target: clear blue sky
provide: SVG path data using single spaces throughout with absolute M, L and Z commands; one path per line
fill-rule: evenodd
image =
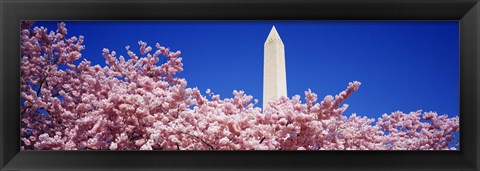
M 143 40 L 153 47 L 156 42 L 173 50 L 182 50 L 185 71 L 177 76 L 186 78 L 189 87 L 197 87 L 204 92 L 208 88 L 222 97 L 232 97 L 232 90 L 243 90 L 259 100 L 258 107 L 262 105 L 263 57 L 263 44 L 273 24 L 276 27 L 285 45 L 288 97 L 298 94 L 304 98 L 304 91 L 309 89 L 318 94 L 321 101 L 325 95 L 334 95 L 345 89 L 349 82 L 356 80 L 362 82 L 361 88 L 346 101 L 350 106 L 345 114 L 357 113 L 359 115 L 377 118 L 383 114 L 399 110 L 406 112 L 422 109 L 426 111 L 435 111 L 441 114 L 447 114 L 451 117 L 459 114 L 459 23 L 454 21 L 289 21 L 201 21 L 113 22 L 75 22 L 66 22 L 69 36 L 84 35 L 86 48 L 82 56 L 96 64 L 105 65 L 101 49 L 108 48 L 128 58 L 124 46 L 129 45 L 138 52 L 138 41 Z M 56 30 L 56 22 L 36 22 L 33 26 L 45 26 L 51 30 Z

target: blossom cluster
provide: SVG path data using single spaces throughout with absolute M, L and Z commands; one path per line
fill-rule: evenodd
M 241 91 L 233 91 L 233 98 L 222 98 L 208 90 L 205 95 L 197 88 L 188 88 L 186 79 L 174 76 L 184 70 L 179 50 L 174 52 L 158 43 L 153 47 L 142 41 L 137 42 L 140 47 L 137 53 L 126 47 L 128 59 L 108 49 L 102 49 L 106 66 L 95 65 L 83 58 L 81 51 L 85 49 L 83 36 L 67 38 L 67 30 L 64 23 L 59 23 L 57 30 L 48 32 L 46 28 L 39 27 L 30 30 L 31 22 L 22 22 L 21 36 L 21 148 L 25 150 L 444 150 L 457 149 L 450 145 L 459 129 L 459 118 L 430 112 L 416 111 L 408 113 L 397 111 L 376 119 L 358 116 L 354 114 L 347 117 L 343 114 L 349 106 L 342 103 L 360 87 L 361 83 L 357 81 L 351 82 L 346 89 L 335 96 L 326 96 L 318 103 L 318 95 L 307 89 L 303 103 L 300 96 L 284 97 L 269 102 L 265 109 L 255 107 L 257 100 Z

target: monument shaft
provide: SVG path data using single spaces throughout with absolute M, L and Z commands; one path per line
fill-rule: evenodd
M 264 46 L 264 69 L 263 92 L 263 109 L 265 109 L 269 101 L 277 99 L 282 96 L 287 96 L 286 72 L 285 61 L 285 55 L 284 46 L 282 41 L 274 26 L 266 39 Z

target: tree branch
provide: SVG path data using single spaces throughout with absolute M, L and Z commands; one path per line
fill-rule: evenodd
M 210 147 L 211 150 L 215 150 L 215 148 L 211 145 L 206 142 L 202 139 L 196 136 L 186 133 L 181 132 L 183 133 L 182 134 L 190 135 L 191 136 L 196 138 L 209 147 Z

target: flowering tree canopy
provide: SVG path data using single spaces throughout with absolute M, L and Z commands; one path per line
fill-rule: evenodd
M 208 91 L 204 94 L 197 88 L 188 88 L 186 79 L 174 76 L 184 70 L 179 51 L 173 52 L 157 43 L 154 48 L 139 40 L 140 50 L 136 53 L 127 46 L 128 59 L 108 49 L 103 49 L 106 66 L 93 65 L 87 60 L 81 60 L 84 36 L 67 38 L 67 30 L 64 23 L 59 23 L 56 31 L 49 32 L 43 27 L 30 29 L 32 22 L 22 22 L 21 35 L 21 148 L 31 150 L 444 150 L 457 149 L 449 145 L 455 139 L 453 135 L 459 131 L 459 118 L 419 110 L 408 113 L 397 111 L 376 119 L 361 117 L 354 114 L 347 116 L 343 115 L 349 105 L 342 103 L 362 85 L 358 81 L 350 82 L 346 90 L 335 96 L 328 95 L 319 102 L 315 93 L 306 90 L 304 103 L 298 94 L 291 98 L 283 97 L 273 101 L 263 110 L 255 105 L 258 101 L 241 91 L 233 91 L 233 98 L 223 98 Z

